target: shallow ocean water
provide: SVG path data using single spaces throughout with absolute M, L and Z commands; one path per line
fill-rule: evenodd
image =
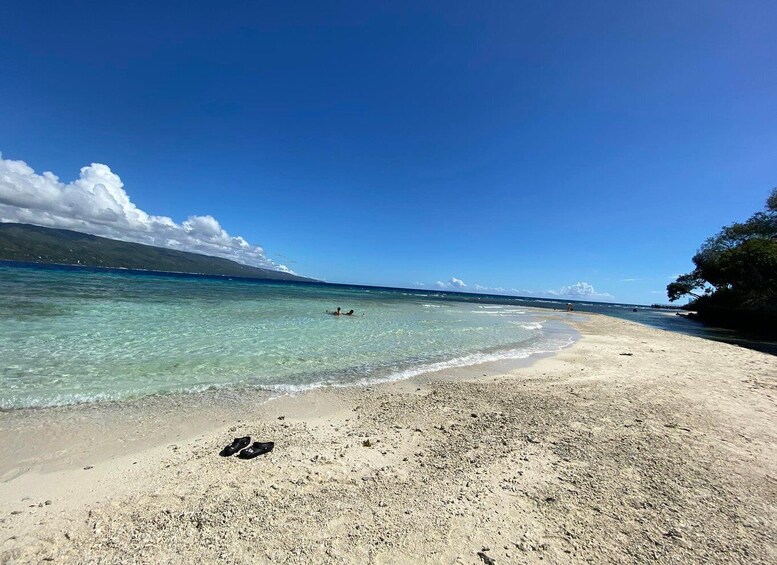
M 433 370 L 555 351 L 573 342 L 573 330 L 519 304 L 498 304 L 453 300 L 442 293 L 382 289 L 83 270 L 17 267 L 0 265 L 0 353 L 0 408 L 12 409 L 138 398 L 165 393 L 197 392 L 214 389 L 292 391 L 326 385 L 344 385 L 404 378 Z M 353 317 L 327 315 L 324 311 L 339 306 L 357 311 Z

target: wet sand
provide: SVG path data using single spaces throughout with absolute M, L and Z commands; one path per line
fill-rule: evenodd
M 143 403 L 0 413 L 0 562 L 178 563 L 191 562 L 260 563 L 621 563 L 626 562 L 777 563 L 777 358 L 731 345 L 670 333 L 599 315 L 566 316 L 583 336 L 573 347 L 519 366 L 483 365 L 376 386 L 324 389 L 268 402 L 262 395 L 209 401 L 207 396 L 158 400 L 158 405 Z M 248 462 L 216 455 L 235 435 L 277 442 L 273 453 Z

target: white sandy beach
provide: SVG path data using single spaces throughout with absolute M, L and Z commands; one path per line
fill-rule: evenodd
M 192 399 L 171 399 L 157 414 L 131 407 L 116 411 L 97 406 L 2 413 L 0 468 L 0 562 L 149 563 L 650 563 L 777 563 L 777 358 L 758 352 L 596 315 L 576 315 L 573 323 L 583 337 L 558 354 L 506 372 L 501 365 L 481 366 L 378 386 L 324 389 L 268 402 L 242 400 L 214 407 Z M 236 435 L 277 442 L 272 454 L 248 461 L 219 458 L 218 451 Z

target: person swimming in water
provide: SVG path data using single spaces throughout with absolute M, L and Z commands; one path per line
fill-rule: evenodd
M 326 313 L 331 315 L 338 316 L 355 316 L 355 312 L 352 308 L 350 311 L 346 312 L 342 312 L 340 307 L 336 307 L 338 308 L 334 311 L 326 310 Z M 364 316 L 364 313 L 362 313 L 362 316 Z

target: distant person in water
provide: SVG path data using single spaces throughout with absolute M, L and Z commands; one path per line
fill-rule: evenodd
M 327 310 L 326 312 L 327 314 L 331 314 L 336 316 L 340 316 L 341 314 L 341 307 L 337 307 L 335 311 L 331 311 Z
M 567 303 L 566 307 L 566 311 L 569 312 L 573 311 L 573 307 L 572 303 Z
M 354 315 L 354 311 L 352 308 L 350 311 L 344 314 L 344 315 L 348 316 L 352 316 Z

